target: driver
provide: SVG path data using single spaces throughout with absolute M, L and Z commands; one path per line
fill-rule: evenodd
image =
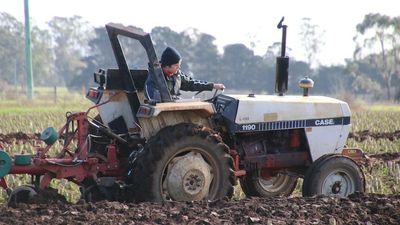
M 160 60 L 162 70 L 165 77 L 168 89 L 173 99 L 179 99 L 180 90 L 187 91 L 200 91 L 211 90 L 215 89 L 222 90 L 226 87 L 222 84 L 196 80 L 186 75 L 180 70 L 181 60 L 181 56 L 177 50 L 171 47 L 167 47 L 163 52 Z M 148 76 L 145 85 L 145 95 L 148 100 L 159 101 L 161 100 L 160 94 L 157 88 L 156 81 L 152 79 L 152 76 Z

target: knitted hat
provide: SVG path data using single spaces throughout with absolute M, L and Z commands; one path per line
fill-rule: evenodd
M 180 62 L 181 58 L 181 56 L 177 50 L 171 47 L 167 47 L 163 52 L 161 57 L 161 61 L 160 61 L 163 66 L 166 66 L 176 64 Z

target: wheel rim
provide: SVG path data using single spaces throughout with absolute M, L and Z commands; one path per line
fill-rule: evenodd
M 281 174 L 276 175 L 278 176 L 272 177 L 267 179 L 259 177 L 258 180 L 258 182 L 263 189 L 268 192 L 275 192 L 279 191 L 289 182 L 291 177 Z
M 214 178 L 213 163 L 209 163 L 210 156 L 201 150 L 203 149 L 193 149 L 193 148 L 188 151 L 184 150 L 179 154 L 177 154 L 172 158 L 164 169 L 164 175 L 162 178 L 162 184 L 163 196 L 166 200 L 189 201 L 200 200 L 208 197 L 212 191 L 212 185 Z
M 345 197 L 354 192 L 355 190 L 355 180 L 347 173 L 344 171 L 338 170 L 329 174 L 326 178 L 323 183 L 322 190 L 322 194 L 327 195 L 333 195 L 338 196 Z

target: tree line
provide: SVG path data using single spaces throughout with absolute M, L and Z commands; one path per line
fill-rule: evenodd
M 311 93 L 334 96 L 341 95 L 355 95 L 371 101 L 387 100 L 391 101 L 400 99 L 400 42 L 400 17 L 391 17 L 379 14 L 367 14 L 357 26 L 354 41 L 354 57 L 346 60 L 345 65 L 324 66 L 318 65 L 318 54 L 323 44 L 317 26 L 313 25 L 310 19 L 304 17 L 301 35 L 307 60 L 301 61 L 291 58 L 289 69 L 289 94 L 298 94 L 302 92 L 297 86 L 298 80 L 305 76 L 312 78 L 316 84 Z M 78 89 L 92 85 L 92 74 L 100 68 L 117 68 L 105 27 L 92 27 L 80 16 L 68 17 L 55 17 L 47 23 L 48 27 L 45 30 L 33 25 L 31 33 L 32 40 L 33 72 L 35 86 L 66 86 L 71 89 Z M 224 53 L 219 53 L 213 36 L 192 28 L 181 32 L 174 31 L 168 27 L 154 27 L 150 32 L 158 57 L 166 46 L 172 46 L 179 50 L 183 58 L 182 69 L 198 79 L 224 83 L 230 90 L 258 93 L 273 93 L 275 82 L 275 59 L 279 54 L 280 42 L 274 43 L 266 51 L 264 55 L 255 55 L 253 50 L 240 43 L 224 46 Z M 14 86 L 26 86 L 24 44 L 24 24 L 5 12 L 0 12 L 0 92 Z M 122 39 L 122 46 L 130 68 L 147 69 L 147 62 L 143 48 L 132 40 Z

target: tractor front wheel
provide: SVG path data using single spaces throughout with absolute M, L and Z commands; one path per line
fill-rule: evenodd
M 142 155 L 136 161 L 136 165 L 132 169 L 128 178 L 130 184 L 131 182 L 136 201 L 193 201 L 207 199 L 211 200 L 225 197 L 233 194 L 233 185 L 235 181 L 233 170 L 233 163 L 228 147 L 224 144 L 219 136 L 211 130 L 205 127 L 192 124 L 185 123 L 164 128 L 155 136 L 149 140 Z
M 330 155 L 314 162 L 307 171 L 303 183 L 302 192 L 303 196 L 326 195 L 342 197 L 346 197 L 355 192 L 364 192 L 365 188 L 365 180 L 363 172 L 357 164 L 351 159 L 345 156 L 339 155 Z

